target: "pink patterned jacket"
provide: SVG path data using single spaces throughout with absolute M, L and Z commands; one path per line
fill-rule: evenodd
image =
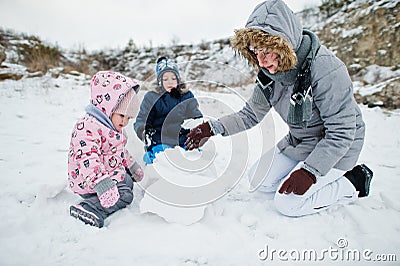
M 68 174 L 69 186 L 74 193 L 81 194 L 95 193 L 94 188 L 101 181 L 108 177 L 117 182 L 123 181 L 126 173 L 125 168 L 132 169 L 136 162 L 126 149 L 127 138 L 123 132 L 119 132 L 115 130 L 110 119 L 111 115 L 125 94 L 139 84 L 135 81 L 118 73 L 109 71 L 100 71 L 92 78 L 90 86 L 91 92 L 91 103 L 86 109 L 87 113 L 82 119 L 78 120 L 73 129 L 70 144 L 68 162 Z M 135 113 L 137 114 L 139 103 L 136 93 L 133 100 L 137 102 Z

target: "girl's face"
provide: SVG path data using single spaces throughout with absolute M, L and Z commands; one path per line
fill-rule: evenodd
M 267 69 L 271 74 L 275 74 L 277 71 L 278 66 L 279 62 L 279 56 L 277 53 L 271 52 L 267 52 L 266 49 L 258 48 L 253 48 L 252 51 L 256 54 L 258 62 L 260 67 Z
M 123 127 L 124 127 L 128 124 L 130 117 L 126 116 L 122 114 L 117 113 L 113 113 L 111 117 L 111 120 L 114 127 L 118 132 L 122 132 Z
M 171 92 L 172 89 L 177 87 L 178 85 L 178 81 L 176 75 L 172 72 L 165 72 L 162 77 L 162 85 L 167 92 Z

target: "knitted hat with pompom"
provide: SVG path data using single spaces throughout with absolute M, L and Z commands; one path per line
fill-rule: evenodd
M 175 62 L 168 58 L 164 56 L 159 58 L 158 58 L 156 62 L 156 68 L 155 72 L 156 72 L 157 82 L 161 88 L 162 86 L 162 75 L 166 72 L 172 72 L 176 75 L 178 83 L 179 85 L 181 82 L 181 80 L 179 72 L 178 66 Z

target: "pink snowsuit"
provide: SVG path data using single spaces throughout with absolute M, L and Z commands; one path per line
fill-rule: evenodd
M 68 174 L 69 186 L 74 193 L 79 194 L 85 194 L 96 193 L 94 187 L 103 180 L 108 177 L 117 182 L 120 182 L 124 180 L 127 167 L 133 173 L 136 162 L 126 149 L 127 137 L 123 132 L 116 131 L 112 125 L 110 117 L 126 93 L 139 84 L 129 78 L 117 73 L 109 71 L 100 71 L 92 78 L 90 86 L 91 92 L 91 109 L 95 111 L 96 115 L 93 115 L 93 111 L 88 113 L 76 123 L 73 129 L 71 138 L 68 161 Z M 139 107 L 138 96 L 134 93 L 133 101 L 135 101 L 136 115 Z

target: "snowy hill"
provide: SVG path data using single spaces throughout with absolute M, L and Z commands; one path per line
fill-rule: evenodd
M 352 66 L 351 70 L 353 74 L 361 68 L 374 64 L 382 66 L 394 66 L 399 64 L 400 49 L 393 47 L 399 40 L 400 27 L 399 26 L 400 17 L 399 13 L 400 9 L 400 1 L 396 0 L 382 0 L 378 1 L 368 0 L 335 0 L 331 1 L 327 1 L 319 7 L 299 12 L 298 15 L 301 19 L 304 26 L 317 33 L 324 45 L 336 52 L 337 56 L 343 60 L 347 66 Z
M 358 102 L 371 105 L 380 105 L 388 108 L 395 109 L 400 107 L 400 74 L 399 70 L 400 64 L 400 49 L 398 45 L 400 33 L 400 0 L 333 0 L 323 2 L 322 6 L 302 11 L 297 14 L 304 26 L 317 34 L 324 45 L 333 50 L 336 54 L 348 67 L 352 80 L 365 87 L 370 87 L 365 91 L 374 91 L 370 93 L 361 92 L 355 94 Z
M 143 84 L 141 97 L 153 79 L 154 60 L 164 54 L 178 59 L 183 78 L 188 81 L 200 103 L 201 110 L 207 117 L 217 117 L 240 109 L 251 92 L 255 74 L 244 60 L 234 54 L 227 39 L 212 41 L 191 45 L 173 45 L 166 47 L 137 47 L 132 40 L 122 49 L 89 52 L 83 51 L 60 51 L 57 47 L 44 43 L 37 37 L 0 30 L 0 170 L 2 174 L 0 181 L 0 266 L 29 265 L 233 265 L 307 265 L 311 262 L 321 265 L 399 265 L 400 257 L 400 181 L 400 110 L 400 74 L 398 56 L 399 0 L 339 0 L 348 4 L 329 9 L 329 16 L 318 8 L 306 10 L 298 14 L 305 25 L 318 33 L 322 42 L 334 50 L 347 64 L 351 72 L 357 99 L 362 110 L 367 127 L 365 143 L 359 162 L 367 164 L 374 172 L 370 196 L 349 205 L 302 218 L 290 218 L 280 215 L 273 206 L 273 195 L 250 191 L 247 175 L 250 167 L 261 154 L 279 140 L 286 132 L 287 128 L 275 113 L 268 115 L 260 125 L 234 138 L 214 137 L 202 148 L 210 162 L 205 170 L 182 174 L 179 164 L 164 154 L 157 158 L 153 168 L 146 166 L 145 175 L 150 182 L 155 172 L 170 180 L 197 178 L 200 182 L 210 175 L 231 177 L 231 183 L 224 191 L 204 205 L 204 217 L 190 225 L 188 212 L 178 210 L 171 221 L 150 213 L 141 213 L 141 205 L 147 180 L 134 187 L 135 201 L 127 208 L 111 216 L 102 229 L 87 226 L 69 216 L 69 206 L 80 201 L 67 187 L 67 156 L 72 126 L 84 113 L 84 108 L 89 102 L 89 81 L 92 73 L 100 69 L 114 69 L 137 79 Z M 143 156 L 143 145 L 133 132 L 132 123 L 126 128 L 129 136 L 128 148 L 138 160 Z M 196 161 L 199 153 L 186 154 L 184 159 Z M 364 54 L 357 50 L 362 44 L 370 47 Z M 365 105 L 386 107 L 369 108 Z
M 153 47 L 149 45 L 141 48 L 135 44 L 134 40 L 130 40 L 124 48 L 89 52 L 83 48 L 77 51 L 62 51 L 54 45 L 44 43 L 37 37 L 0 29 L 0 80 L 36 77 L 51 73 L 54 78 L 62 74 L 75 74 L 84 73 L 90 76 L 100 70 L 109 69 L 117 71 L 142 81 L 151 81 L 154 77 L 154 63 L 157 57 L 164 55 L 174 58 L 180 63 L 186 80 L 202 80 L 207 82 L 198 85 L 204 90 L 211 91 L 217 91 L 226 86 L 236 87 L 248 85 L 254 83 L 254 72 L 242 58 L 235 55 L 229 44 L 229 38 L 217 40 L 210 40 L 197 44 L 186 45 L 174 44 L 169 46 Z M 362 92 L 355 88 L 357 102 L 372 106 L 380 106 L 390 109 L 396 109 L 400 107 L 400 63 L 399 59 L 400 53 L 399 44 L 400 28 L 400 0 L 335 0 L 333 1 L 324 1 L 321 6 L 305 10 L 297 14 L 304 26 L 316 32 L 322 43 L 334 51 L 347 66 L 351 75 L 352 80 L 356 82 L 357 87 L 368 87 Z M 231 67 L 240 70 L 240 76 L 234 75 Z
M 78 202 L 79 198 L 71 193 L 67 187 L 67 155 L 71 130 L 76 120 L 82 116 L 89 97 L 89 90 L 86 76 L 61 75 L 56 79 L 49 74 L 42 77 L 0 82 L 0 134 L 1 138 L 0 165 L 2 176 L 0 180 L 0 209 L 2 216 L 0 223 L 0 265 L 226 265 L 280 265 L 284 263 L 303 265 L 315 260 L 321 265 L 398 265 L 400 257 L 400 240 L 398 236 L 400 229 L 400 182 L 400 163 L 398 159 L 400 154 L 400 113 L 396 111 L 384 111 L 379 108 L 362 108 L 367 126 L 366 142 L 360 160 L 370 166 L 375 173 L 370 196 L 350 205 L 302 218 L 290 218 L 280 215 L 273 206 L 272 195 L 258 192 L 250 193 L 246 175 L 249 167 L 259 154 L 261 145 L 273 145 L 287 130 L 276 115 L 266 117 L 262 124 L 243 135 L 250 145 L 242 145 L 240 155 L 247 160 L 234 186 L 217 200 L 207 205 L 204 218 L 194 224 L 187 226 L 180 223 L 169 223 L 156 215 L 140 213 L 140 203 L 144 192 L 138 184 L 134 190 L 135 200 L 129 207 L 111 216 L 103 230 L 87 226 L 69 216 L 69 205 Z M 241 89 L 235 89 L 229 93 L 215 93 L 196 90 L 202 110 L 207 116 L 216 116 L 239 109 L 246 97 Z M 237 154 L 232 154 L 231 138 L 215 137 L 204 149 L 205 153 L 217 147 L 213 162 L 219 175 L 225 174 L 227 162 L 238 159 Z M 142 145 L 129 125 L 127 129 L 129 136 L 129 148 L 138 159 L 143 155 Z M 163 171 L 165 176 L 176 176 L 177 171 L 172 167 L 170 171 Z M 317 257 L 303 258 L 311 249 Z M 278 256 L 277 250 L 287 251 Z M 260 131 L 267 135 L 261 138 Z M 155 165 L 163 163 L 161 159 Z

